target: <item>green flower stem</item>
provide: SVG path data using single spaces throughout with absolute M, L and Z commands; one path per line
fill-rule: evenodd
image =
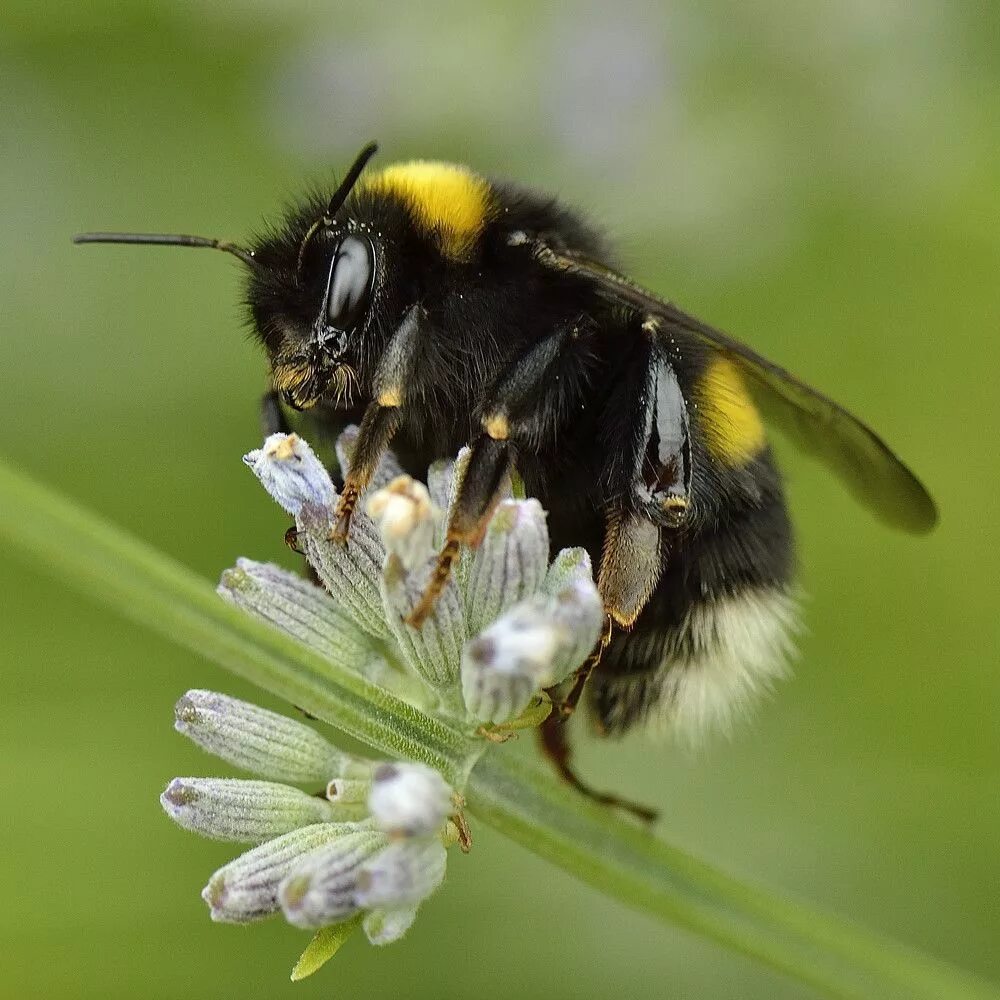
M 857 1000 L 968 1000 L 1000 997 L 997 987 L 883 936 L 762 887 L 743 882 L 617 818 L 544 773 L 538 766 L 508 754 L 485 755 L 472 772 L 466 792 L 469 807 L 478 817 L 523 846 L 629 906 L 690 929 L 813 986 L 826 995 Z
M 0 536 L 39 559 L 42 567 L 62 581 L 314 715 L 383 753 L 420 761 L 440 770 L 451 784 L 462 785 L 480 752 L 482 744 L 416 709 L 348 669 L 339 668 L 301 644 L 223 601 L 206 580 L 95 515 L 74 505 L 0 462 Z
M 224 603 L 205 580 L 123 532 L 0 463 L 0 535 L 61 580 L 214 661 L 384 753 L 421 761 L 438 768 L 451 782 L 465 786 L 470 808 L 476 815 L 531 850 L 627 905 L 700 933 L 838 998 L 1000 999 L 1000 991 L 982 980 L 810 907 L 733 878 L 599 808 L 515 755 L 498 751 L 477 759 L 478 749 L 462 733 L 430 717 Z

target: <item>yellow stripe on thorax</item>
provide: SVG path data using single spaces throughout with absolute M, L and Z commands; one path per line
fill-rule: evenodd
M 694 395 L 707 448 L 712 458 L 725 465 L 735 466 L 744 464 L 758 455 L 766 444 L 765 429 L 760 415 L 747 391 L 743 376 L 736 365 L 726 357 L 720 355 L 713 358 L 694 386 Z
M 415 225 L 426 234 L 436 236 L 443 255 L 459 262 L 469 259 L 486 224 L 495 212 L 495 202 L 490 186 L 486 180 L 464 167 L 447 163 L 424 161 L 413 161 L 408 163 L 393 165 L 362 179 L 358 187 L 365 192 L 390 194 L 400 199 L 408 209 Z

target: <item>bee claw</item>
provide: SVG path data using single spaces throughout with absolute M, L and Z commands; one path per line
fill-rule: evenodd
M 335 513 L 333 525 L 328 536 L 329 540 L 341 544 L 346 544 L 350 533 L 350 525 L 359 496 L 358 490 L 345 483 L 345 488 L 339 499 Z
M 291 526 L 286 531 L 284 535 L 284 544 L 296 554 L 303 555 L 304 553 L 298 543 L 298 531 L 296 526 Z

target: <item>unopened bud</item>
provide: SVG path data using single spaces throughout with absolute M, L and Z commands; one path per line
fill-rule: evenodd
M 252 849 L 218 870 L 202 892 L 202 898 L 210 906 L 212 920 L 230 923 L 245 923 L 263 919 L 278 910 L 278 885 L 307 854 L 336 840 L 358 832 L 358 824 L 321 823 L 295 830 Z
M 386 763 L 375 768 L 368 804 L 372 818 L 380 829 L 393 836 L 408 837 L 434 834 L 440 831 L 447 817 L 453 810 L 453 790 L 436 770 L 420 763 Z
M 362 924 L 365 935 L 372 945 L 380 946 L 393 943 L 403 937 L 415 920 L 418 909 L 417 905 L 387 909 L 377 908 L 365 913 Z
M 378 638 L 386 638 L 389 634 L 380 589 L 380 581 L 385 560 L 385 550 L 376 526 L 363 510 L 355 510 L 346 544 L 331 537 L 332 519 L 330 510 L 304 505 L 296 518 L 298 531 L 297 542 L 337 606 L 365 632 Z
M 241 700 L 210 691 L 190 690 L 175 705 L 175 729 L 188 737 L 204 749 L 238 767 L 266 778 L 300 783 L 328 781 L 334 775 L 352 776 L 367 773 L 367 766 L 340 751 L 307 725 Z
M 371 779 L 347 779 L 338 777 L 329 782 L 326 789 L 327 799 L 331 802 L 348 805 L 366 804 L 372 785 Z
M 240 558 L 235 568 L 223 572 L 217 591 L 223 598 L 261 620 L 273 625 L 336 662 L 360 671 L 376 658 L 371 639 L 322 588 L 309 580 L 274 565 Z
M 363 863 L 387 843 L 385 835 L 374 830 L 361 830 L 341 837 L 302 859 L 284 878 L 278 891 L 279 902 L 286 918 L 293 925 L 304 928 L 321 927 L 341 920 L 356 912 L 360 907 L 355 898 L 358 874 Z
M 498 506 L 487 527 L 485 535 L 472 563 L 466 590 L 467 628 L 473 634 L 478 633 L 508 608 L 537 591 L 545 577 L 548 566 L 549 542 L 545 513 L 537 500 L 504 500 Z
M 467 643 L 462 659 L 462 687 L 465 704 L 472 715 L 481 721 L 499 724 L 519 715 L 552 673 L 552 665 L 559 651 L 560 629 L 552 622 L 550 598 L 530 599 L 514 606 L 478 636 Z
M 329 802 L 288 785 L 263 781 L 210 778 L 174 778 L 160 797 L 161 804 L 169 816 L 182 827 L 210 838 L 233 842 L 258 844 L 301 827 L 331 820 L 334 813 Z
M 553 622 L 560 628 L 560 643 L 552 663 L 550 676 L 543 679 L 543 686 L 558 683 L 583 664 L 598 642 L 605 619 L 604 609 L 597 589 L 588 573 L 569 581 L 554 595 L 552 607 Z
M 444 879 L 447 856 L 446 850 L 437 836 L 395 841 L 364 862 L 357 875 L 355 899 L 364 908 L 384 907 L 389 908 L 417 904 L 438 888 Z
M 460 668 L 462 645 L 467 634 L 464 609 L 458 585 L 460 569 L 456 568 L 435 603 L 432 612 L 419 628 L 407 624 L 405 620 L 422 599 L 435 570 L 436 557 L 432 556 L 413 572 L 404 573 L 390 561 L 386 565 L 382 586 L 383 599 L 388 615 L 388 624 L 407 665 L 433 689 L 447 698 L 454 691 Z
M 293 516 L 297 516 L 305 504 L 320 508 L 329 508 L 335 496 L 335 491 L 328 472 L 307 443 L 295 434 L 276 433 L 269 436 L 261 447 L 246 454 L 243 460 L 275 501 Z
M 441 510 L 446 510 L 450 506 L 452 487 L 455 471 L 455 461 L 451 459 L 442 459 L 434 462 L 428 467 L 427 482 L 429 495 L 433 504 Z
M 589 581 L 593 583 L 593 570 L 590 556 L 585 549 L 578 547 L 561 549 L 556 555 L 545 577 L 542 588 L 545 593 L 554 595 L 572 583 Z
M 500 724 L 520 715 L 538 691 L 558 683 L 581 664 L 597 642 L 603 620 L 603 609 L 594 584 L 588 577 L 568 577 L 556 595 L 537 594 L 510 609 L 465 646 L 462 663 L 462 689 L 466 707 L 473 716 L 482 721 Z

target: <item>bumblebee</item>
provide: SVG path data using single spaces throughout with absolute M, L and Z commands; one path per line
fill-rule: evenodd
M 580 786 L 558 725 L 584 691 L 600 731 L 615 735 L 648 723 L 686 737 L 723 725 L 782 671 L 795 625 L 793 532 L 764 423 L 787 430 L 805 450 L 824 462 L 860 502 L 893 527 L 920 534 L 936 524 L 935 504 L 919 481 L 872 430 L 832 400 L 744 345 L 636 284 L 616 270 L 608 244 L 582 217 L 550 198 L 448 163 L 416 161 L 364 173 L 376 146 L 364 148 L 331 198 L 309 197 L 251 248 L 201 237 L 95 233 L 76 238 L 85 242 L 164 243 L 219 248 L 246 265 L 250 320 L 270 362 L 272 389 L 263 402 L 267 430 L 287 429 L 287 410 L 307 410 L 320 427 L 331 431 L 361 421 L 353 463 L 343 487 L 334 533 L 346 540 L 353 510 L 389 443 L 416 471 L 468 444 L 471 456 L 430 585 L 410 621 L 417 626 L 430 610 L 463 546 L 476 546 L 508 471 L 514 470 L 547 510 L 552 550 L 578 544 L 590 551 L 609 625 L 606 637 L 561 700 L 562 713 L 544 728 L 543 742 L 563 776 Z

